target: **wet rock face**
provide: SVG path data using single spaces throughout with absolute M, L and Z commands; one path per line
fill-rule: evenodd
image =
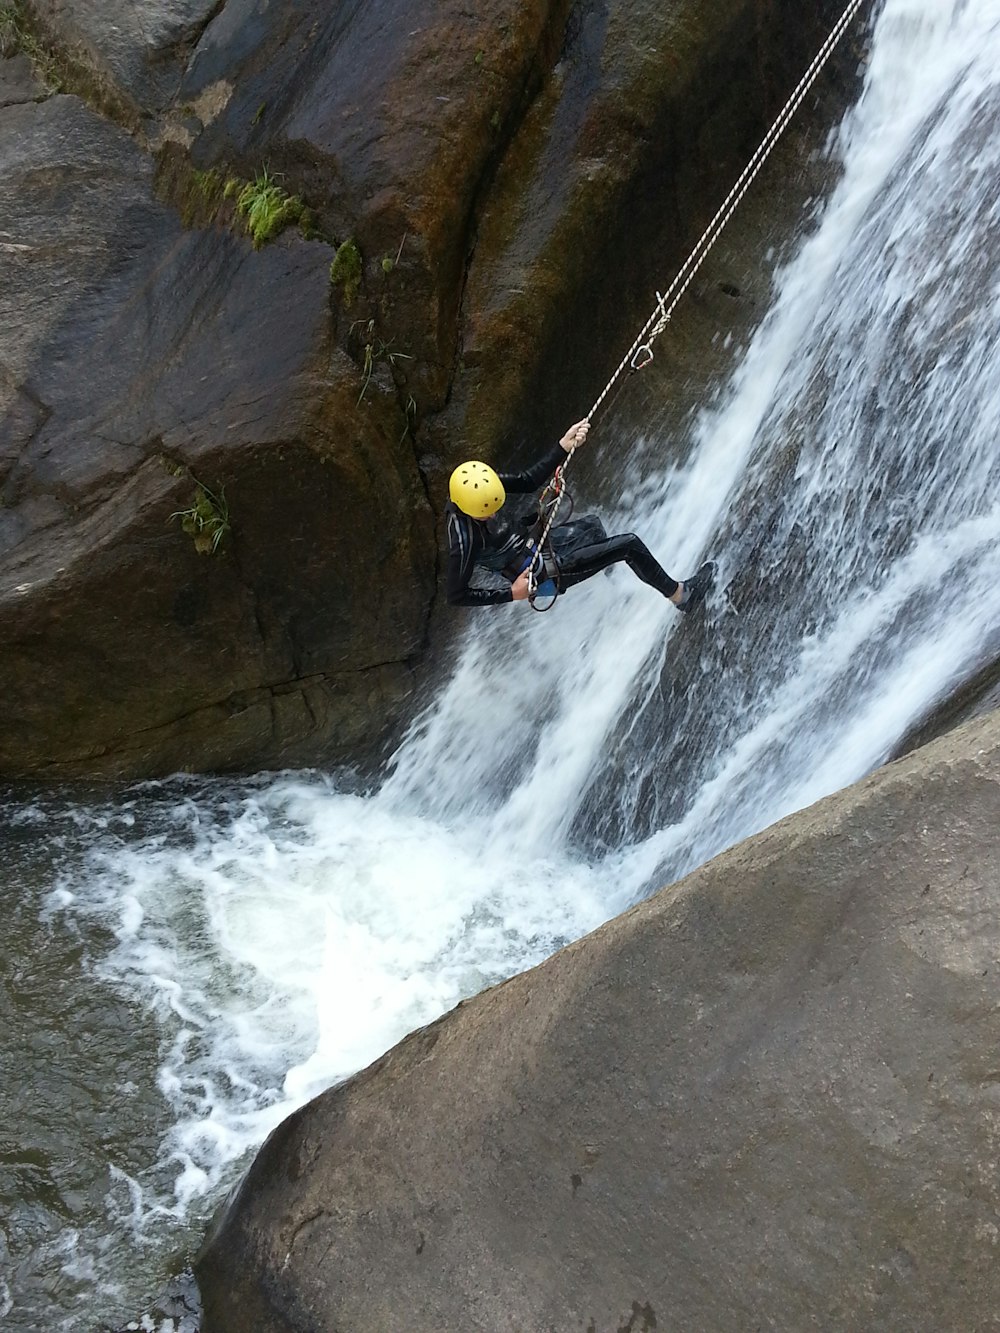
M 583 409 L 631 333 L 629 295 L 677 259 L 706 212 L 705 181 L 722 194 L 824 33 L 827 10 L 804 20 L 797 5 L 728 0 L 708 16 L 701 2 L 524 0 L 340 3 L 263 4 L 256 0 L 20 0 L 32 41 L 53 45 L 57 63 L 40 82 L 22 55 L 0 62 L 0 605 L 0 683 L 14 720 L 0 738 L 0 776 L 96 776 L 373 759 L 406 712 L 414 671 L 435 631 L 436 546 L 430 505 L 453 465 L 471 452 L 513 462 L 512 439 L 545 439 Z M 308 207 L 309 223 L 254 248 L 236 219 L 234 194 L 264 170 Z M 675 219 L 676 253 L 650 252 L 651 220 Z M 207 520 L 226 531 L 217 548 L 191 527 Z M 111 119 L 72 96 L 44 96 L 60 80 Z
M 542 78 L 559 42 L 569 6 L 566 0 L 493 0 L 475 7 L 453 0 L 415 7 L 406 0 L 334 5 L 308 0 L 277 17 L 258 7 L 229 4 L 207 31 L 181 87 L 178 100 L 192 106 L 212 105 L 213 97 L 225 100 L 221 110 L 212 109 L 193 151 L 197 162 L 251 161 L 265 150 L 275 167 L 302 181 L 335 236 L 355 236 L 366 261 L 366 301 L 343 314 L 346 322 L 375 317 L 380 337 L 412 357 L 406 383 L 422 410 L 441 408 L 446 399 L 454 365 L 459 309 L 467 260 L 474 243 L 472 211 L 493 162 L 503 148 L 504 134 Z
M 316 1328 L 439 1330 L 710 1328 L 937 1330 L 992 1327 L 996 1312 L 998 1217 L 996 1070 L 1000 952 L 1000 716 L 993 713 L 748 841 L 529 972 L 472 1000 L 409 1038 L 365 1072 L 307 1105 L 272 1135 L 198 1261 L 207 1332 L 293 1333 Z
M 805 18 L 800 7 L 727 0 L 708 10 L 697 0 L 605 4 L 596 0 L 493 0 L 474 9 L 455 0 L 417 11 L 404 0 L 332 7 L 311 0 L 277 19 L 268 10 L 230 3 L 209 27 L 189 67 L 177 101 L 207 110 L 205 128 L 192 149 L 196 162 L 249 161 L 262 154 L 305 186 L 335 235 L 356 235 L 365 259 L 365 298 L 346 318 L 375 320 L 379 336 L 413 355 L 406 386 L 427 418 L 423 438 L 427 451 L 457 462 L 453 440 L 462 437 L 467 454 L 490 456 L 526 431 L 546 439 L 586 408 L 631 337 L 634 300 L 648 301 L 657 282 L 684 258 L 839 13 L 835 0 Z
M 11 236 L 0 256 L 0 602 L 5 626 L 0 655 L 8 719 L 0 743 L 0 773 L 65 775 L 280 763 L 314 753 L 313 745 L 349 753 L 365 735 L 369 708 L 391 716 L 420 640 L 433 574 L 429 515 L 412 454 L 401 449 L 397 414 L 359 396 L 356 370 L 329 341 L 329 246 L 290 235 L 257 254 L 247 240 L 223 230 L 190 231 L 152 195 L 153 162 L 127 135 L 68 96 L 0 111 L 0 210 Z M 226 529 L 215 551 L 200 552 L 181 515 L 196 505 L 203 486 L 225 507 Z

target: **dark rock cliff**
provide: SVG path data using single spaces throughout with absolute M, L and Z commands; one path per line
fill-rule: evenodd
M 265 1145 L 198 1262 L 207 1333 L 304 1333 L 309 1330 L 514 1333 L 671 1329 L 882 1330 L 917 1333 L 993 1328 L 1000 1296 L 997 1053 L 1000 1042 L 1000 715 L 992 713 L 736 847 L 532 970 L 460 1006 L 285 1122 Z
M 657 274 L 681 258 L 817 46 L 837 6 L 730 0 L 707 13 L 695 0 L 612 4 L 551 0 L 495 0 L 472 11 L 449 0 L 434 5 L 182 0 L 19 0 L 1 45 L 16 56 L 0 62 L 0 677 L 5 703 L 0 775 L 63 778 L 370 760 L 401 719 L 433 629 L 437 566 L 433 508 L 449 468 L 468 452 L 503 458 L 522 435 L 544 440 L 584 408 L 609 371 L 609 349 L 627 343 L 630 298 L 648 299 L 653 233 Z M 241 192 L 264 174 L 294 206 L 276 238 L 254 244 L 240 215 Z

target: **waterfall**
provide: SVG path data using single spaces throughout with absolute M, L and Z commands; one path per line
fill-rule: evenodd
M 1000 0 L 887 0 L 878 15 L 862 95 L 835 138 L 841 176 L 794 257 L 775 278 L 777 298 L 720 393 L 670 439 L 663 416 L 633 427 L 610 420 L 587 446 L 610 481 L 602 515 L 609 530 L 636 530 L 672 573 L 683 578 L 707 555 L 718 561 L 718 586 L 704 615 L 685 618 L 621 566 L 574 590 L 543 616 L 522 605 L 470 612 L 449 676 L 421 706 L 379 789 L 358 795 L 324 774 L 302 773 L 246 781 L 150 783 L 84 809 L 42 800 L 17 814 L 24 824 L 45 819 L 70 846 L 44 905 L 49 927 L 85 936 L 89 974 L 127 996 L 157 1023 L 156 1082 L 170 1114 L 159 1157 L 112 1160 L 111 1217 L 139 1237 L 203 1214 L 266 1133 L 306 1098 L 369 1062 L 406 1033 L 486 985 L 528 966 L 729 845 L 863 775 L 885 759 L 913 724 L 998 650 L 990 594 L 1000 578 L 1000 351 L 1000 284 L 996 277 L 1000 167 Z
M 881 16 L 863 97 L 840 132 L 845 174 L 818 227 L 780 280 L 780 295 L 719 403 L 702 412 L 684 441 L 641 440 L 644 476 L 626 473 L 632 500 L 608 525 L 634 526 L 680 576 L 706 554 L 719 560 L 721 593 L 700 625 L 690 625 L 625 576 L 596 580 L 547 617 L 479 617 L 448 686 L 413 728 L 379 800 L 444 822 L 473 824 L 483 842 L 534 853 L 611 857 L 626 901 L 684 872 L 729 844 L 857 778 L 885 759 L 908 727 L 994 650 L 996 634 L 986 607 L 997 567 L 997 283 L 992 274 L 997 208 L 997 87 L 992 67 L 1000 6 L 934 4 L 889 2 Z M 628 469 L 631 441 L 618 438 L 603 453 L 609 469 Z M 685 461 L 655 471 L 655 459 L 678 455 Z

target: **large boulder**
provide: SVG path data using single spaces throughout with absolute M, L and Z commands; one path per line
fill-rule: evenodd
M 204 1332 L 302 1333 L 315 1329 L 593 1333 L 663 1329 L 874 1329 L 921 1333 L 994 1328 L 1000 1292 L 1000 1201 L 997 1049 L 1000 1045 L 1000 714 L 971 724 L 735 848 L 530 971 L 479 996 L 408 1038 L 369 1069 L 303 1107 L 271 1135 L 211 1237 L 197 1267 L 206 1310 Z

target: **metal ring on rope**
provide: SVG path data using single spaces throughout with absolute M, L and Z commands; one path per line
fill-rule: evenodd
M 644 367 L 652 358 L 652 344 L 666 326 L 673 311 L 786 128 L 865 0 L 851 0 L 847 6 L 751 159 L 664 295 L 657 294 L 657 305 L 588 414 L 590 420 L 624 371 L 630 368 L 637 353 L 648 350 L 650 357 L 641 361 Z

